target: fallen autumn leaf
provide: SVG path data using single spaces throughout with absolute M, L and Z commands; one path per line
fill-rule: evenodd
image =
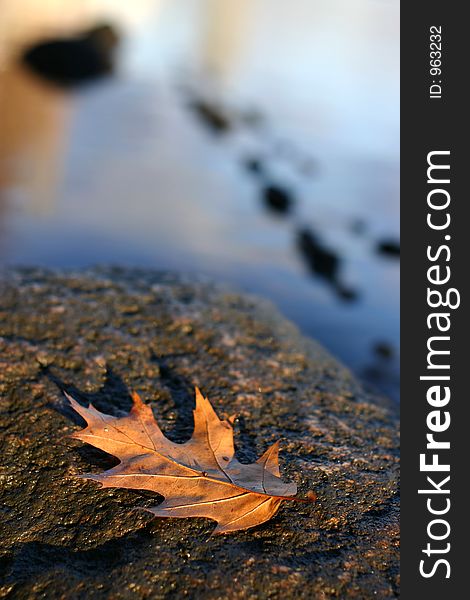
M 296 484 L 283 482 L 280 477 L 277 441 L 253 464 L 242 464 L 234 457 L 233 429 L 231 421 L 219 419 L 207 398 L 196 387 L 196 407 L 194 411 L 194 431 L 191 439 L 182 444 L 172 442 L 163 435 L 149 406 L 145 405 L 137 393 L 133 393 L 133 407 L 127 416 L 118 418 L 101 413 L 91 405 L 87 409 L 66 394 L 72 406 L 87 422 L 86 428 L 71 435 L 118 458 L 121 464 L 100 474 L 85 474 L 80 477 L 99 482 L 102 486 L 150 490 L 164 496 L 164 501 L 156 507 L 147 510 L 158 517 L 205 517 L 215 520 L 218 524 L 213 533 L 224 533 L 253 527 L 270 519 L 277 511 L 283 500 L 310 501 L 294 497 L 297 491 Z

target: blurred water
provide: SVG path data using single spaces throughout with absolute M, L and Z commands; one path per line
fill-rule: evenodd
M 272 299 L 305 333 L 316 338 L 361 376 L 392 396 L 398 398 L 399 309 L 399 264 L 397 259 L 376 252 L 380 239 L 399 240 L 398 87 L 398 4 L 387 0 L 292 0 L 193 0 L 145 2 L 109 13 L 109 3 L 96 1 L 90 14 L 77 15 L 76 24 L 107 15 L 124 33 L 116 76 L 72 92 L 64 92 L 32 75 L 9 58 L 0 76 L 0 263 L 73 267 L 107 262 L 204 273 Z M 217 134 L 187 106 L 195 97 L 219 103 L 229 114 L 231 129 Z M 266 181 L 284 186 L 294 198 L 291 212 L 268 211 L 260 194 Z M 309 230 L 322 252 L 331 255 L 337 267 L 334 275 L 318 263 L 318 250 L 312 267 L 311 246 L 299 245 L 299 231 Z M 266 171 L 265 179 L 246 170 L 242 161 L 253 156 L 261 160 Z M 61 20 L 54 10 L 42 36 L 60 31 Z M 357 298 L 338 295 L 338 283 Z M 35 40 L 29 20 L 28 36 L 17 45 Z

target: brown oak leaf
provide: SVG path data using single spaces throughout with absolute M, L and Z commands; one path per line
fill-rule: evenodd
M 87 428 L 70 435 L 119 458 L 120 464 L 100 474 L 85 474 L 80 477 L 99 482 L 102 486 L 150 490 L 164 496 L 164 501 L 154 508 L 146 509 L 158 517 L 205 517 L 218 522 L 214 533 L 224 533 L 253 527 L 270 519 L 277 511 L 283 500 L 303 500 L 293 497 L 297 490 L 296 484 L 283 482 L 280 477 L 277 441 L 253 464 L 242 464 L 234 456 L 233 428 L 230 420 L 220 420 L 208 400 L 196 387 L 196 407 L 194 411 L 194 433 L 186 443 L 174 443 L 164 436 L 157 423 L 149 406 L 145 405 L 137 393 L 132 393 L 133 405 L 129 415 L 122 417 L 115 417 L 101 413 L 91 405 L 87 409 L 66 394 L 72 406 L 87 422 Z

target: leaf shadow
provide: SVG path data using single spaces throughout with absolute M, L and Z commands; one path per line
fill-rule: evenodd
M 194 428 L 193 410 L 195 405 L 193 384 L 171 364 L 171 359 L 178 358 L 179 354 L 158 355 L 151 351 L 150 359 L 158 365 L 161 385 L 168 392 L 176 414 L 175 419 L 165 423 L 164 434 L 173 442 L 182 443 L 190 439 Z M 81 404 L 86 406 L 90 403 L 101 412 L 116 416 L 124 416 L 130 411 L 132 404 L 131 393 L 123 378 L 110 367 L 106 368 L 104 383 L 96 392 L 86 392 L 59 377 L 49 366 L 43 366 L 42 372 L 61 392 L 69 394 Z M 235 436 L 236 457 L 243 463 L 250 463 L 257 460 L 256 436 L 247 424 L 244 416 L 238 416 L 235 425 Z M 76 448 L 77 453 L 96 467 L 108 469 L 118 464 L 118 460 L 93 446 L 84 445 Z M 54 409 L 77 425 L 85 426 L 86 422 L 76 412 L 63 397 L 62 401 L 48 404 Z
M 258 456 L 256 446 L 255 435 L 250 430 L 243 415 L 237 417 L 235 424 L 235 440 L 239 442 L 236 446 L 236 454 L 241 463 L 251 463 L 257 460 Z
M 67 382 L 62 379 L 47 366 L 42 368 L 42 374 L 46 377 L 63 393 L 67 393 L 80 403 L 85 406 L 91 403 L 101 412 L 117 416 L 121 416 L 128 413 L 132 405 L 132 399 L 128 388 L 121 377 L 110 368 L 106 368 L 105 378 L 104 383 L 97 392 L 85 392 L 73 384 Z M 51 403 L 48 405 L 77 424 L 84 424 L 84 420 L 72 408 L 64 399 L 62 402 Z
M 41 373 L 46 377 L 63 393 L 67 393 L 84 406 L 91 404 L 101 412 L 115 416 L 123 416 L 128 414 L 132 406 L 132 399 L 131 392 L 121 376 L 110 367 L 106 368 L 104 383 L 96 392 L 85 392 L 72 383 L 67 382 L 57 375 L 49 366 L 44 366 Z M 152 353 L 151 359 L 158 364 L 161 384 L 168 391 L 177 414 L 168 437 L 174 441 L 184 441 L 190 437 L 193 429 L 194 387 L 189 380 L 177 372 L 175 368 L 170 365 L 168 359 L 173 355 L 158 357 Z M 84 421 L 70 406 L 64 399 L 62 402 L 50 403 L 48 405 L 77 424 L 84 425 Z
M 109 540 L 94 548 L 80 550 L 75 548 L 36 541 L 26 542 L 20 545 L 9 558 L 5 571 L 5 576 L 6 583 L 21 583 L 29 580 L 33 580 L 43 573 L 60 570 L 65 571 L 68 575 L 81 577 L 85 574 L 87 578 L 102 574 L 127 563 L 131 555 L 141 553 L 152 542 L 153 536 L 151 527 L 148 525 L 136 531 L 122 537 Z
M 182 442 L 186 441 L 191 437 L 194 426 L 193 411 L 195 404 L 194 384 L 183 375 L 178 372 L 175 367 L 170 364 L 171 359 L 179 356 L 177 353 L 164 355 L 158 355 L 153 351 L 151 351 L 150 360 L 158 365 L 161 384 L 167 391 L 172 401 L 177 414 L 176 419 L 165 428 L 165 434 L 171 441 L 178 442 Z

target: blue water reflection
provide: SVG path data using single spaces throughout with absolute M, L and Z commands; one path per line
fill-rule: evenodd
M 364 379 L 398 399 L 399 307 L 399 262 L 394 252 L 380 252 L 381 240 L 399 241 L 398 175 L 398 4 L 372 0 L 346 1 L 226 0 L 224 12 L 214 0 L 139 3 L 140 19 L 119 14 L 116 25 L 123 35 L 116 76 L 70 93 L 50 85 L 12 60 L 1 72 L 0 163 L 0 261 L 4 264 L 31 264 L 72 267 L 108 262 L 204 273 L 269 298 L 306 333 L 316 338 Z M 227 126 L 210 126 L 200 103 L 227 119 Z M 283 191 L 284 200 L 265 191 L 270 187 Z

